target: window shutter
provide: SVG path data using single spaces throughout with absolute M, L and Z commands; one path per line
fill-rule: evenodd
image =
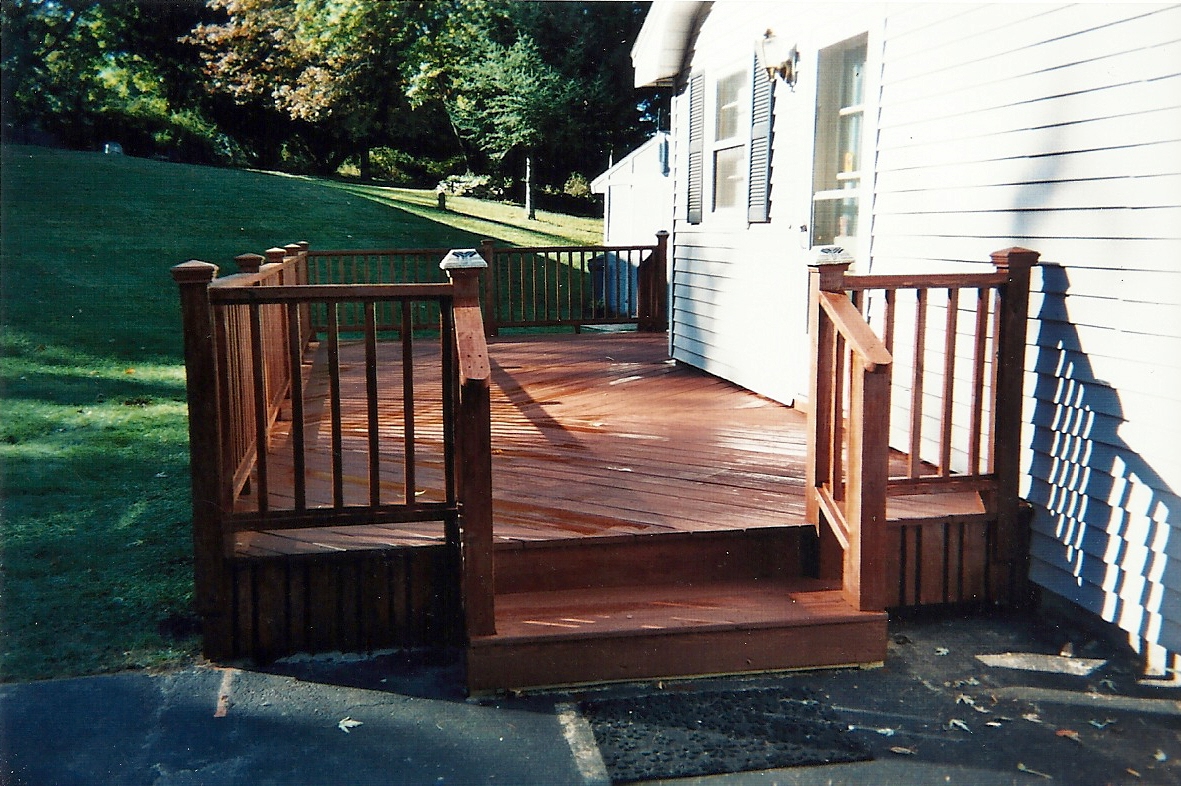
M 766 70 L 761 68 L 756 54 L 754 60 L 752 94 L 750 161 L 748 184 L 748 223 L 764 223 L 770 220 L 770 205 L 773 104 L 773 82 L 767 78 Z
M 689 127 L 687 189 L 687 209 L 686 220 L 691 224 L 699 224 L 702 220 L 704 161 L 705 86 L 703 77 L 699 75 L 691 78 L 689 82 Z

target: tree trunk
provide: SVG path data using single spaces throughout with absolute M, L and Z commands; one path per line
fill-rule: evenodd
M 536 220 L 536 215 L 533 199 L 532 176 L 532 156 L 527 153 L 525 159 L 525 206 L 526 216 L 528 220 Z
M 362 144 L 362 149 L 360 155 L 360 162 L 359 167 L 361 180 L 367 182 L 371 181 L 373 176 L 370 147 L 367 142 Z

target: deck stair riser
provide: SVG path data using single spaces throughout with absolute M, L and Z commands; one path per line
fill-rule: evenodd
M 468 648 L 468 686 L 473 693 L 606 682 L 758 672 L 877 663 L 885 657 L 886 614 L 856 612 L 842 598 L 838 583 L 804 576 L 816 547 L 814 530 L 807 527 L 774 527 L 761 529 L 577 539 L 500 544 L 496 553 L 496 635 L 473 637 Z
M 808 527 L 777 527 L 747 530 L 590 538 L 504 543 L 497 545 L 495 562 L 496 592 L 502 594 L 649 584 L 691 584 L 712 578 L 759 580 L 795 578 L 805 574 L 806 554 L 815 549 L 815 531 Z
M 761 672 L 878 663 L 885 659 L 886 613 L 858 612 L 849 607 L 832 583 L 798 579 L 746 579 L 685 584 L 622 586 L 595 589 L 510 593 L 497 596 L 497 635 L 473 638 L 468 649 L 468 686 L 473 693 L 603 682 Z

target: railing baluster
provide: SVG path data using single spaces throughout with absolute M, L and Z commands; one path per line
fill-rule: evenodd
M 990 298 L 991 290 L 983 287 L 977 289 L 975 332 L 973 338 L 973 370 L 969 433 L 968 461 L 967 470 L 969 474 L 979 474 L 981 465 L 981 446 L 983 421 L 985 361 L 986 355 Z
M 402 331 L 401 341 L 402 351 L 403 426 L 404 448 L 404 482 L 405 504 L 413 504 L 416 500 L 416 490 L 417 486 L 416 467 L 415 402 L 414 387 L 413 324 L 412 305 L 404 300 L 401 305 Z
M 458 379 L 455 367 L 455 342 L 453 317 L 451 303 L 440 301 L 439 305 L 441 349 L 441 373 L 443 421 L 444 471 L 445 496 L 448 503 L 453 504 L 456 500 L 456 444 L 455 429 Z
M 268 462 L 267 451 L 269 424 L 266 390 L 266 375 L 261 316 L 261 307 L 255 303 L 248 306 L 250 323 L 250 347 L 253 385 L 254 421 L 254 444 L 257 486 L 256 491 L 258 514 L 267 514 L 269 505 Z
M 990 387 L 991 392 L 989 414 L 989 435 L 987 457 L 987 472 L 995 472 L 996 467 L 997 417 L 996 399 L 998 387 L 999 367 L 1001 359 L 999 338 L 1002 315 L 1002 297 L 1000 291 L 996 290 L 993 296 L 992 341 Z
M 327 302 L 328 365 L 329 379 L 329 397 L 331 424 L 332 482 L 333 507 L 338 509 L 344 507 L 343 476 L 342 411 L 340 375 L 339 330 L 337 307 L 337 300 Z
M 944 350 L 944 360 L 939 462 L 941 476 L 948 477 L 951 473 L 952 434 L 955 357 L 958 322 L 958 303 L 959 289 L 948 289 Z
M 294 509 L 299 512 L 306 510 L 306 477 L 304 393 L 302 371 L 302 357 L 303 347 L 301 321 L 301 304 L 292 301 L 288 306 L 288 355 L 294 371 L 291 378 L 292 442 Z
M 921 450 L 923 407 L 923 387 L 926 350 L 925 346 L 927 307 L 927 290 L 919 288 L 916 292 L 916 309 L 914 351 L 912 372 L 908 470 L 908 476 L 913 478 L 921 476 Z
M 380 451 L 379 436 L 380 432 L 378 388 L 377 326 L 375 302 L 367 300 L 364 304 L 365 331 L 366 383 L 366 396 L 368 440 L 369 484 L 369 504 L 375 507 L 381 504 L 380 483 Z

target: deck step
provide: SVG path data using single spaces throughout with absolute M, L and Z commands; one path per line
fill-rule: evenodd
M 743 580 L 510 593 L 496 596 L 497 635 L 472 638 L 468 650 L 468 689 L 474 693 L 592 683 L 729 674 L 880 663 L 886 655 L 886 613 L 858 612 L 847 604 L 834 584 L 812 579 Z
M 497 543 L 495 555 L 496 593 L 500 594 L 612 587 L 645 584 L 690 584 L 711 576 L 752 581 L 799 578 L 804 573 L 808 554 L 815 550 L 815 529 L 804 525 L 690 533 L 684 532 L 507 543 Z

